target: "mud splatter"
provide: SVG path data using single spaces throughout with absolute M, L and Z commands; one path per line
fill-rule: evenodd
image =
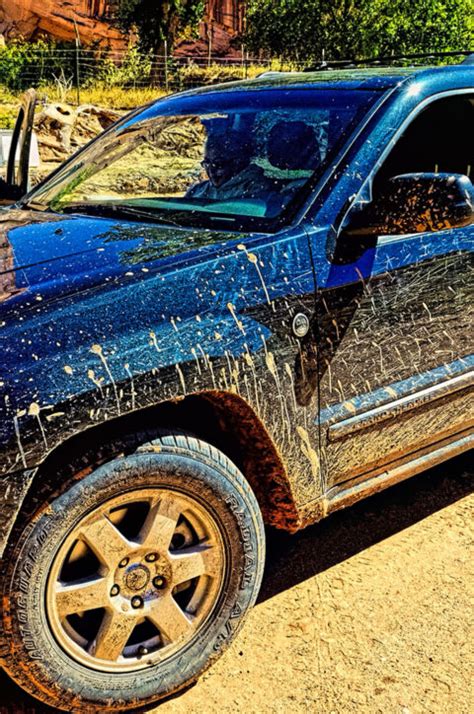
M 135 409 L 136 398 L 136 394 L 133 376 L 130 370 L 129 365 L 127 362 L 124 366 L 126 372 L 130 380 L 131 392 L 131 403 L 132 409 Z
M 45 432 L 42 423 L 40 415 L 40 407 L 38 403 L 34 402 L 29 405 L 28 414 L 35 417 L 38 423 L 41 432 L 42 438 L 46 448 L 48 448 L 48 445 Z
M 231 314 L 238 328 L 245 337 L 245 333 L 246 334 L 244 329 L 243 324 L 238 318 L 235 311 L 235 307 L 230 301 L 228 304 L 227 302 L 227 307 Z
M 18 421 L 18 417 L 16 415 L 13 419 L 16 438 L 21 459 L 24 467 L 27 468 L 27 463 L 24 450 L 22 445 Z
M 98 344 L 94 344 L 91 348 L 91 352 L 99 357 L 104 367 L 111 382 L 114 391 L 118 414 L 121 415 L 120 401 L 118 393 L 117 386 L 107 362 L 107 361 L 103 353 L 102 347 Z
M 310 463 L 313 475 L 315 479 L 319 479 L 320 473 L 320 464 L 318 455 L 314 448 L 311 445 L 310 438 L 307 431 L 301 426 L 297 426 L 296 430 L 301 440 L 301 450 L 304 455 Z
M 293 407 L 295 412 L 297 411 L 297 406 L 294 380 L 292 371 L 289 364 L 285 362 L 284 367 L 285 370 L 290 380 L 291 386 L 292 399 L 293 403 Z
M 183 391 L 186 395 L 186 385 L 183 373 L 179 365 L 177 364 L 175 365 Z
M 195 348 L 193 346 L 191 349 L 191 352 L 195 360 L 197 367 L 199 375 L 203 374 L 202 373 L 202 372 L 198 356 Z

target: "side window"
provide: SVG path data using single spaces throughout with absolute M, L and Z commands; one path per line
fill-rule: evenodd
M 474 93 L 444 98 L 433 102 L 420 113 L 407 128 L 385 161 L 374 180 L 374 196 L 380 191 L 388 179 L 401 174 L 422 172 L 447 173 L 456 173 L 466 175 L 472 180 L 474 175 Z

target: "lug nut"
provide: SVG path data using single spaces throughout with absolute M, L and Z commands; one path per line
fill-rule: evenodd
M 125 557 L 119 563 L 119 567 L 123 568 L 124 567 L 128 564 L 129 560 L 129 558 Z
M 164 587 L 166 582 L 164 577 L 162 576 L 157 576 L 153 579 L 153 583 L 156 588 L 162 588 Z
M 148 562 L 154 562 L 156 561 L 158 557 L 156 553 L 150 553 L 145 556 L 145 561 Z
M 143 606 L 143 602 L 142 598 L 138 596 L 134 596 L 131 600 L 131 604 L 134 609 L 135 609 L 139 608 Z
M 111 589 L 110 592 L 110 594 L 111 596 L 115 596 L 119 594 L 120 590 L 119 586 L 116 584 L 114 584 Z

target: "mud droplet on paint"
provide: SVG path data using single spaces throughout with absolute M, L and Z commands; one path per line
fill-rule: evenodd
M 310 462 L 313 475 L 315 478 L 319 478 L 320 469 L 319 466 L 319 459 L 317 453 L 311 445 L 308 433 L 303 427 L 297 425 L 296 430 L 301 440 L 301 450 L 302 452 Z
M 32 416 L 38 416 L 40 412 L 40 408 L 38 404 L 34 402 L 30 404 L 30 406 L 28 410 L 28 414 Z
M 226 304 L 229 310 L 240 331 L 241 331 L 243 335 L 245 335 L 245 331 L 243 325 L 243 324 L 238 318 L 235 312 L 235 306 L 230 302 Z

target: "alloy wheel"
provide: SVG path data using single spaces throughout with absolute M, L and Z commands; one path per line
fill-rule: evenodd
M 152 488 L 131 491 L 107 501 L 80 520 L 64 540 L 54 558 L 47 586 L 46 601 L 47 616 L 54 637 L 65 652 L 78 662 L 101 671 L 127 671 L 139 669 L 163 661 L 188 645 L 206 622 L 218 600 L 222 589 L 225 567 L 225 550 L 222 535 L 215 517 L 202 503 L 183 493 L 167 489 Z

